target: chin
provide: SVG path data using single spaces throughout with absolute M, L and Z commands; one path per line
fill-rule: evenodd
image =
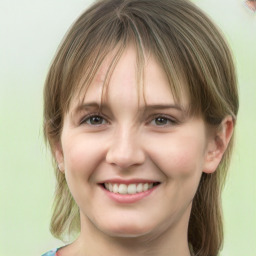
M 103 232 L 108 235 L 115 237 L 126 238 L 134 238 L 142 236 L 148 234 L 152 229 L 152 227 L 140 225 L 135 225 L 135 223 L 129 223 L 131 224 L 125 223 L 119 224 L 119 226 L 116 222 L 115 225 L 111 226 L 107 225 L 109 226 L 103 228 Z

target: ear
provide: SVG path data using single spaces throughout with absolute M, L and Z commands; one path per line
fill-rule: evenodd
M 223 120 L 220 125 L 216 128 L 215 127 L 213 133 L 211 133 L 208 144 L 206 152 L 205 164 L 204 167 L 203 172 L 208 173 L 213 173 L 217 168 L 223 156 L 231 138 L 233 133 L 234 123 L 232 116 L 228 116 L 223 119 Z
M 58 165 L 59 170 L 64 173 L 65 168 L 64 167 L 64 160 L 62 148 L 60 143 L 57 143 L 54 148 L 54 153 L 56 161 Z

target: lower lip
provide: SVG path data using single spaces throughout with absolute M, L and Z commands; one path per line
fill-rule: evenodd
M 116 202 L 126 204 L 131 204 L 139 201 L 149 196 L 152 192 L 156 190 L 156 188 L 160 185 L 158 185 L 144 192 L 142 192 L 134 194 L 124 194 L 114 193 L 107 190 L 103 187 L 101 185 L 102 190 L 105 192 L 108 197 Z

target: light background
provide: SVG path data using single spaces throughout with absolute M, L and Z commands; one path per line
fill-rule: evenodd
M 44 81 L 49 65 L 58 45 L 69 26 L 78 17 L 91 1 L 81 0 L 1 0 L 0 5 L 0 256 L 28 256 L 39 255 L 48 250 L 63 245 L 60 241 L 53 239 L 48 229 L 55 182 L 49 154 L 44 146 L 42 130 L 42 93 Z M 234 54 L 238 72 L 240 97 L 240 110 L 238 118 L 236 148 L 223 197 L 225 226 L 225 244 L 220 256 L 256 256 L 256 250 L 256 116 L 255 112 L 256 106 L 256 15 L 244 7 L 242 0 L 192 0 L 208 13 L 224 32 L 230 44 Z

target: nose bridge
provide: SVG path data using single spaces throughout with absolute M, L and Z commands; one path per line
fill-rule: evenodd
M 126 168 L 134 165 L 138 165 L 144 163 L 145 157 L 141 143 L 140 137 L 137 129 L 127 126 L 122 126 L 115 130 L 111 139 L 111 140 L 106 157 L 107 162 L 118 166 L 122 168 Z

